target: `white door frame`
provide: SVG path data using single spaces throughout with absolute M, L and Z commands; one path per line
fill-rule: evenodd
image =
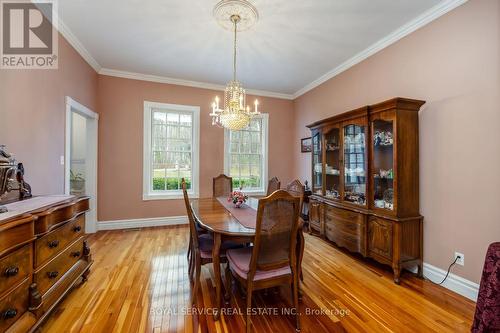
M 90 210 L 86 215 L 86 233 L 95 233 L 97 225 L 97 170 L 98 148 L 98 123 L 99 115 L 70 97 L 66 95 L 66 109 L 65 132 L 65 186 L 64 193 L 70 195 L 70 178 L 71 154 L 72 112 L 79 114 L 87 119 L 86 134 L 87 143 L 86 160 L 86 193 L 90 198 Z

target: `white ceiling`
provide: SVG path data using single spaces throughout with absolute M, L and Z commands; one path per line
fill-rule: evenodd
M 239 43 L 238 78 L 246 88 L 262 90 L 293 95 L 333 69 L 337 68 L 376 43 L 415 22 L 451 0 L 251 0 L 260 13 L 259 21 L 251 30 L 239 33 Z M 60 0 L 59 5 L 60 17 L 67 28 L 102 68 L 194 81 L 224 85 L 232 77 L 232 36 L 230 32 L 222 29 L 212 17 L 212 8 L 219 0 Z

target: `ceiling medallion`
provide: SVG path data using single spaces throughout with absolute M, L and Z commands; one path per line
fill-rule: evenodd
M 220 26 L 229 31 L 233 31 L 234 25 L 231 19 L 231 15 L 238 15 L 240 19 L 237 26 L 237 31 L 239 32 L 247 30 L 251 28 L 258 20 L 259 16 L 256 8 L 252 4 L 245 0 L 223 0 L 216 4 L 213 10 L 213 16 Z
M 240 82 L 236 79 L 237 32 L 249 29 L 258 21 L 258 14 L 256 8 L 247 1 L 243 0 L 223 0 L 216 5 L 213 12 L 215 18 L 220 25 L 226 29 L 231 29 L 234 33 L 233 62 L 233 80 L 228 83 L 224 92 L 224 107 L 222 110 L 219 105 L 219 98 L 217 95 L 212 105 L 212 111 L 210 115 L 212 118 L 212 125 L 215 125 L 233 130 L 239 130 L 245 128 L 249 123 L 251 118 L 259 114 L 258 107 L 258 100 L 254 101 L 254 109 L 252 112 L 246 104 L 246 94 L 244 89 Z

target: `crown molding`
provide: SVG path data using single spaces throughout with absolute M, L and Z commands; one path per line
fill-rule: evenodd
M 469 0 L 445 0 L 425 12 L 416 18 L 391 33 L 341 64 L 312 82 L 308 84 L 293 94 L 293 100 L 325 82 L 350 68 L 378 52 L 394 43 L 445 14 L 463 4 Z
M 225 86 L 217 84 L 186 80 L 162 76 L 152 75 L 104 68 L 102 68 L 98 73 L 102 75 L 145 81 L 169 84 L 192 87 L 212 90 L 225 91 Z M 251 95 L 269 97 L 282 99 L 293 100 L 294 96 L 290 94 L 288 94 L 266 91 L 261 90 L 245 89 L 247 94 Z
M 66 24 L 62 21 L 60 17 L 58 19 L 58 29 L 61 34 L 68 42 L 82 57 L 97 73 L 101 70 L 101 66 L 73 33 Z

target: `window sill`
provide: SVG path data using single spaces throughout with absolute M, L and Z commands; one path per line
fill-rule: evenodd
M 177 200 L 182 199 L 184 198 L 182 192 L 180 193 L 173 193 L 169 194 L 165 193 L 151 194 L 153 193 L 143 194 L 143 201 L 165 200 Z M 189 193 L 188 191 L 188 195 L 190 199 L 195 199 L 199 198 L 199 195 L 195 193 Z

